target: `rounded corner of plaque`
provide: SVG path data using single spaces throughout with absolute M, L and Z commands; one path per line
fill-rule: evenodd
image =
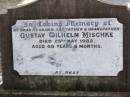
M 124 75 L 124 71 L 122 70 L 121 70 L 117 72 L 117 76 L 120 76 Z
M 19 20 L 17 20 L 13 23 L 12 28 L 14 28 L 16 26 Z
M 119 23 L 120 25 L 124 25 L 123 24 L 120 20 L 119 18 L 115 18 L 117 23 Z
M 13 74 L 19 77 L 20 77 L 20 72 L 17 71 L 19 70 L 14 69 L 13 72 Z

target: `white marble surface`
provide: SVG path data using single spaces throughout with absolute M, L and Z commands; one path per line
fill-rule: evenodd
M 65 19 L 31 20 L 17 20 L 17 22 L 12 28 L 13 49 L 14 69 L 15 70 L 21 75 L 53 75 L 76 76 L 117 76 L 118 73 L 122 70 L 123 70 L 123 25 L 116 20 L 118 19 L 112 18 L 104 18 L 100 19 Z M 82 37 L 85 35 L 82 33 L 88 33 L 92 35 L 88 37 Z M 39 30 L 43 29 L 41 30 L 51 29 L 51 31 L 35 31 L 36 29 Z M 103 29 L 101 30 L 89 30 L 92 28 L 98 28 Z M 50 40 L 50 43 L 43 43 L 43 40 Z M 90 45 L 90 48 L 86 47 L 82 48 L 79 46 L 82 45 L 86 46 Z M 61 35 L 61 33 L 64 33 L 64 36 L 53 36 L 57 34 Z M 91 42 L 82 42 L 80 41 L 85 39 L 86 41 L 91 40 Z M 73 42 L 71 43 L 66 42 L 66 40 L 73 40 Z M 59 28 L 66 29 L 64 30 L 58 31 Z M 40 46 L 42 45 L 46 46 L 42 48 L 39 47 Z M 111 29 L 107 30 L 103 30 L 105 27 L 106 29 L 110 28 Z M 79 30 L 72 31 L 75 29 L 81 29 L 78 31 Z M 52 45 L 52 48 L 51 48 L 47 45 Z M 112 30 L 111 28 L 114 28 L 117 30 Z M 78 45 L 75 49 L 74 45 Z M 21 30 L 26 29 L 26 32 Z M 93 36 L 97 33 L 98 33 L 97 36 Z M 65 45 L 70 45 L 66 48 Z M 38 44 L 38 48 L 33 48 L 37 46 Z M 25 36 L 29 34 L 29 37 Z M 42 39 L 42 44 L 41 42 Z

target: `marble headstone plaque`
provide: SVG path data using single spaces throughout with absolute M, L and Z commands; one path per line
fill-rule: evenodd
M 12 27 L 13 54 L 13 60 L 14 70 L 15 70 L 21 75 L 44 75 L 61 76 L 59 75 L 66 76 L 117 76 L 118 73 L 122 70 L 123 70 L 123 25 L 115 18 L 94 18 L 92 19 L 56 19 L 22 20 L 17 20 L 16 24 Z

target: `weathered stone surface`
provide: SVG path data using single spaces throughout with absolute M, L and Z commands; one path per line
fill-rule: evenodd
M 48 91 L 34 91 L 20 90 L 21 91 L 17 90 L 0 90 L 0 97 L 130 97 L 130 92 L 117 92 L 119 93 L 113 92 L 85 92 L 77 91 L 65 92 L 51 91 L 52 92 Z
M 3 77 L 4 81 L 3 86 L 6 89 L 16 89 L 23 90 L 21 89 L 28 90 L 35 90 L 64 91 L 110 91 L 114 92 L 125 91 L 130 91 L 130 59 L 129 61 L 130 55 L 129 57 L 130 51 L 129 43 L 130 39 L 129 37 L 130 25 L 130 16 L 129 12 L 126 7 L 120 6 L 114 6 L 101 3 L 95 0 L 70 0 L 72 1 L 64 0 L 40 0 L 39 2 L 31 4 L 31 5 L 24 7 L 20 8 L 12 9 L 9 10 L 7 15 L 2 15 L 1 19 L 3 23 L 2 28 L 2 51 Z M 123 56 L 124 58 L 123 71 L 119 73 L 116 77 L 111 76 L 109 77 L 105 76 L 101 77 L 97 76 L 96 77 L 90 76 L 77 77 L 75 76 L 71 77 L 67 76 L 55 76 L 57 77 L 49 76 L 20 76 L 17 72 L 13 70 L 13 60 L 12 55 L 13 57 L 12 49 L 13 45 L 12 44 L 12 29 L 11 27 L 15 24 L 17 20 L 24 20 L 45 19 L 75 19 L 80 18 L 116 18 L 123 24 L 124 28 L 123 34 L 124 38 L 123 45 Z

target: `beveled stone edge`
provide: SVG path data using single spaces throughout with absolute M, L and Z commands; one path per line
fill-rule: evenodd
M 130 92 L 95 92 L 97 91 L 93 92 L 89 92 L 91 91 L 86 92 L 80 91 L 72 91 L 68 92 L 60 91 L 41 91 L 27 90 L 0 90 L 0 95 L 11 95 L 9 94 L 14 95 L 20 95 L 35 96 L 62 96 L 66 97 L 64 96 L 70 97 L 68 96 L 74 97 L 78 96 L 79 97 L 87 97 L 87 96 L 91 97 L 95 96 L 94 97 L 96 96 L 101 97 L 105 97 L 103 96 L 108 97 L 118 97 L 119 96 L 130 97 Z

